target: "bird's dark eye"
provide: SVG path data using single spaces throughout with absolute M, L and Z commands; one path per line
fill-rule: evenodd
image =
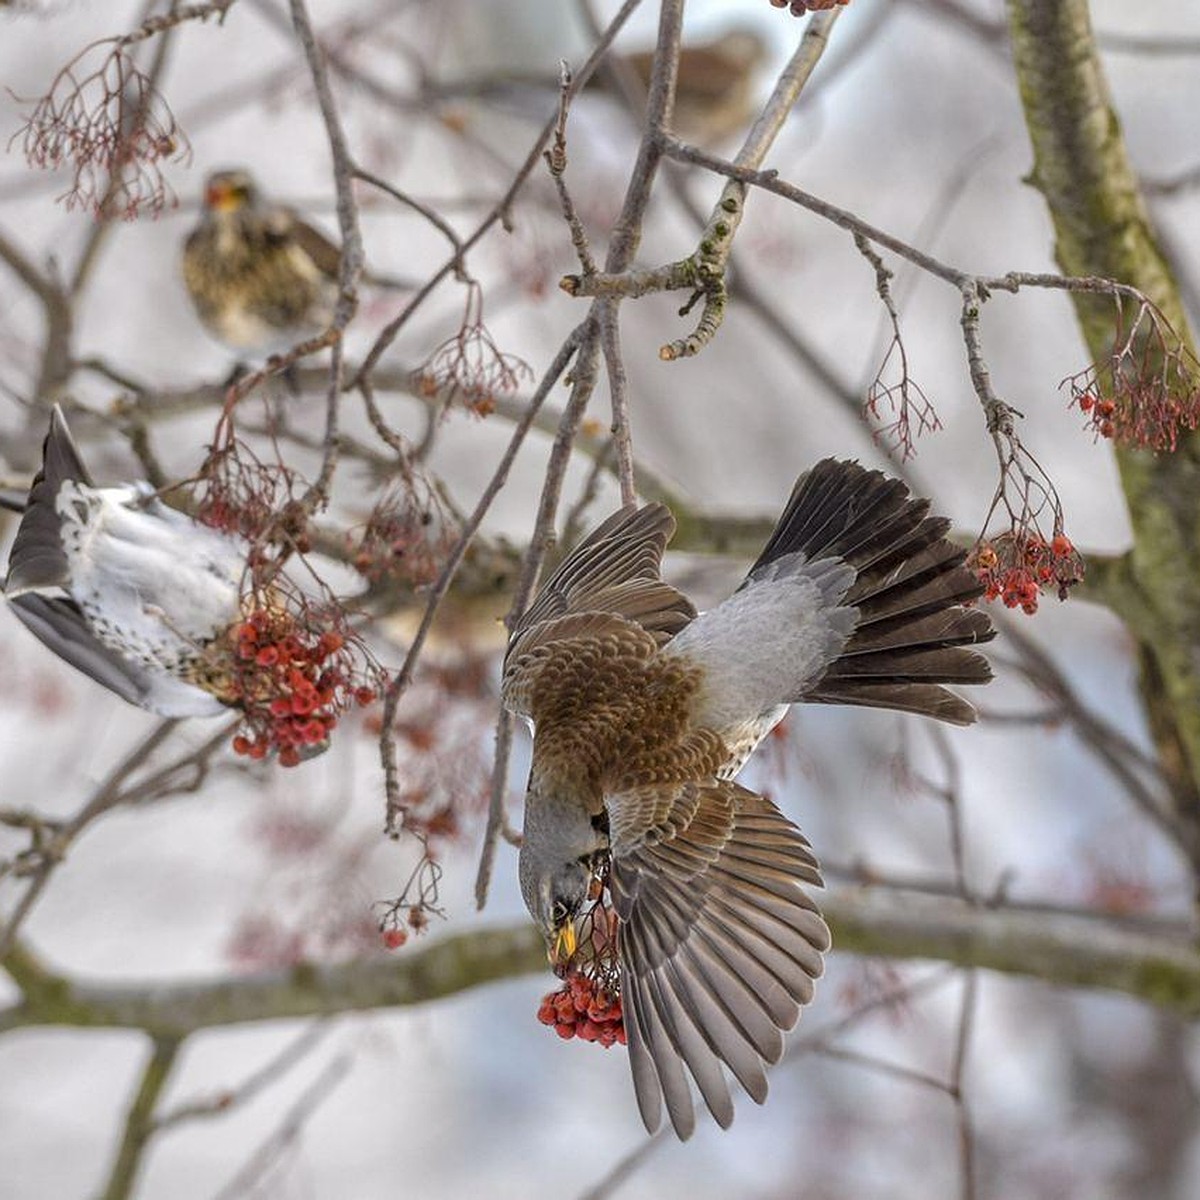
M 567 907 L 565 903 L 559 901 L 554 904 L 551 911 L 551 918 L 554 925 L 557 926 L 564 924 L 568 919 L 569 915 Z

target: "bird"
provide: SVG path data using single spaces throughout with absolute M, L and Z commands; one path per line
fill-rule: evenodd
M 22 511 L 7 567 L 3 593 L 17 618 L 56 655 L 124 700 L 168 718 L 211 717 L 234 710 L 241 714 L 232 743 L 233 752 L 258 760 L 275 753 L 280 766 L 292 767 L 325 751 L 344 710 L 373 703 L 382 677 L 336 604 L 313 603 L 263 551 L 236 531 L 225 497 L 210 512 L 223 523 L 209 525 L 165 504 L 146 480 L 106 488 L 94 485 L 58 405 L 52 409 L 41 466 L 23 503 L 0 490 L 0 506 Z
M 710 41 L 685 43 L 679 56 L 672 124 L 678 135 L 703 145 L 717 144 L 746 126 L 753 111 L 757 77 L 768 56 L 768 46 L 762 35 L 754 27 L 739 25 L 727 29 Z M 626 59 L 641 86 L 649 88 L 655 55 L 647 50 L 631 53 Z
M 329 326 L 337 303 L 340 251 L 336 245 L 287 207 L 266 200 L 248 170 L 228 169 L 211 173 L 204 184 L 203 213 L 183 244 L 182 269 L 184 283 L 201 322 L 214 337 L 236 351 L 263 354 L 277 353 Z
M 772 534 L 739 589 L 704 614 L 661 576 L 661 560 L 676 523 L 665 504 L 625 505 L 584 538 L 553 572 L 511 634 L 502 669 L 501 702 L 533 727 L 533 745 L 517 871 L 523 899 L 559 972 L 566 974 L 582 952 L 581 917 L 602 887 L 615 913 L 619 995 L 636 1100 L 647 1130 L 661 1126 L 663 1103 L 676 1134 L 686 1140 L 696 1127 L 689 1074 L 715 1121 L 727 1128 L 735 1114 L 725 1067 L 758 1104 L 767 1098 L 766 1066 L 780 1060 L 786 1032 L 812 997 L 831 935 L 806 887 L 822 885 L 818 862 L 799 828 L 772 802 L 734 779 L 755 748 L 795 702 L 858 705 L 914 713 L 962 726 L 975 720 L 974 708 L 946 685 L 985 684 L 991 668 L 975 647 L 995 635 L 988 615 L 971 605 L 982 585 L 927 500 L 913 497 L 902 482 L 854 462 L 826 458 L 801 475 Z
M 242 539 L 208 527 L 164 504 L 147 481 L 103 488 L 94 485 L 59 406 L 54 406 L 43 448 L 43 462 L 23 505 L 23 512 L 9 557 L 3 591 L 16 617 L 54 653 L 126 701 L 168 717 L 211 716 L 224 712 L 236 697 L 232 681 L 208 653 L 241 618 L 248 546 Z

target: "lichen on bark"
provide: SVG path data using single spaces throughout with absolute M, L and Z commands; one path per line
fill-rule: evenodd
M 1097 50 L 1086 0 L 1008 0 L 1009 25 L 1019 86 L 1034 155 L 1030 183 L 1042 192 L 1054 223 L 1056 259 L 1065 274 L 1105 276 L 1135 286 L 1155 304 L 1190 352 L 1195 352 L 1178 288 L 1158 243 L 1130 163 Z M 1183 433 L 1174 452 L 1161 454 L 1126 446 L 1116 446 L 1117 462 L 1135 536 L 1120 586 L 1113 589 L 1114 604 L 1137 640 L 1147 716 L 1187 839 L 1185 848 L 1200 871 L 1200 432 Z M 1089 354 L 1098 362 L 1110 355 L 1115 330 L 1114 306 L 1103 298 L 1078 294 L 1072 297 Z

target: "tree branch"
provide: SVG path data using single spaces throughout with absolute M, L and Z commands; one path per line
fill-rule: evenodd
M 51 973 L 22 951 L 3 962 L 25 994 L 22 1002 L 0 1014 L 0 1030 L 49 1025 L 94 1028 L 139 1028 L 156 1037 L 181 1037 L 200 1029 L 262 1020 L 306 1017 L 425 1003 L 495 981 L 547 970 L 542 936 L 529 923 L 451 936 L 397 958 L 372 958 L 334 965 L 301 964 L 289 970 L 180 985 L 97 984 Z M 1169 924 L 1127 923 L 1111 917 L 975 906 L 962 901 L 877 888 L 838 890 L 820 899 L 838 952 L 902 959 L 923 958 L 1028 977 L 1055 985 L 1118 992 L 1188 1017 L 1200 1016 L 1200 954 L 1188 929 Z

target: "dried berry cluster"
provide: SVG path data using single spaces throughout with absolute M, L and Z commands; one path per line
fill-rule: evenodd
M 1084 572 L 1082 557 L 1063 533 L 1058 532 L 1048 541 L 1035 531 L 1010 531 L 990 540 L 982 540 L 972 552 L 967 564 L 979 575 L 985 589 L 984 598 L 989 601 L 1000 599 L 1009 608 L 1020 607 L 1027 615 L 1036 612 L 1041 593 L 1056 588 L 1059 599 L 1066 599 L 1070 588 L 1082 579 Z
M 416 372 L 417 384 L 422 394 L 431 398 L 444 391 L 450 399 L 461 398 L 469 409 L 479 416 L 487 416 L 495 409 L 496 396 L 516 390 L 522 379 L 532 377 L 532 370 L 520 357 L 500 351 L 484 322 L 482 314 L 482 291 L 473 280 L 469 285 L 464 315 L 458 332 L 435 350 L 425 365 Z
M 29 165 L 45 169 L 73 168 L 74 180 L 62 197 L 69 209 L 80 205 L 99 215 L 120 215 L 128 220 L 147 212 L 157 217 L 176 200 L 162 172 L 165 161 L 189 161 L 191 149 L 167 104 L 118 39 L 107 39 L 89 45 L 59 71 L 49 90 L 34 106 L 21 132 L 24 154 Z M 86 73 L 83 64 L 88 60 L 100 64 Z
M 617 1043 L 626 1045 L 626 1033 L 623 1023 L 620 998 L 582 972 L 572 972 L 561 987 L 543 998 L 537 1014 L 539 1022 L 552 1026 L 562 1039 L 577 1037 L 586 1042 L 597 1042 L 606 1049 Z
M 367 686 L 355 668 L 354 654 L 344 635 L 325 622 L 323 629 L 280 607 L 258 606 L 233 630 L 231 701 L 244 709 L 244 720 L 233 744 L 235 753 L 257 759 L 276 749 L 281 766 L 292 766 L 325 748 L 341 714 L 353 704 L 368 705 L 377 697 L 374 688 Z
M 392 489 L 377 504 L 352 550 L 354 568 L 373 584 L 389 577 L 416 587 L 428 586 L 436 579 L 453 538 L 453 523 L 448 520 L 438 497 L 428 488 L 418 490 L 415 479 Z
M 309 550 L 307 530 L 308 514 L 294 497 L 297 481 L 296 473 L 282 463 L 264 463 L 228 428 L 220 432 L 198 476 L 200 487 L 196 511 L 197 520 L 214 529 L 258 543 L 270 537 L 286 537 L 302 554 Z M 251 566 L 263 558 L 263 546 L 257 545 L 251 547 Z

